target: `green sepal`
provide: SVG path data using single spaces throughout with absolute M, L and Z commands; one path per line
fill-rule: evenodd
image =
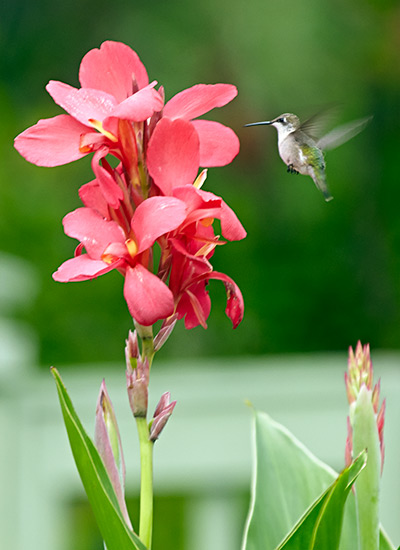
M 56 383 L 59 398 L 65 425 L 76 465 L 103 539 L 108 550 L 146 550 L 146 547 L 135 533 L 131 531 L 123 519 L 115 493 L 103 463 L 96 448 L 84 429 L 75 411 L 67 391 L 57 370 L 53 367 L 51 371 Z

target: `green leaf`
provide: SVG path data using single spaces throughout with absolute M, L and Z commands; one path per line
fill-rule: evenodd
M 316 549 L 321 550 L 337 550 L 339 547 L 345 502 L 352 486 L 362 469 L 365 467 L 367 458 L 366 451 L 363 451 L 351 465 L 343 471 L 330 487 L 313 503 L 294 527 L 292 531 L 279 546 L 276 550 L 300 550 L 307 549 L 312 550 Z
M 338 476 L 332 469 L 317 458 L 283 426 L 275 422 L 265 413 L 255 411 L 253 432 L 254 436 L 252 496 L 243 542 L 242 550 L 274 550 L 293 528 L 303 514 L 327 489 Z M 345 507 L 340 550 L 357 549 L 358 545 L 357 534 L 357 523 L 354 494 L 350 492 Z M 381 550 L 396 550 L 381 530 Z
M 77 468 L 94 514 L 100 531 L 108 550 L 146 550 L 145 546 L 136 534 L 129 529 L 122 516 L 114 490 L 103 463 L 96 448 L 84 429 L 77 415 L 61 378 L 57 370 L 53 367 L 51 371 L 56 383 L 58 393 L 63 416 L 71 447 Z

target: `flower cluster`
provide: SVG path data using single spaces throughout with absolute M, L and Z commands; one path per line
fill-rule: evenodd
M 386 403 L 385 398 L 379 410 L 380 392 L 380 380 L 373 387 L 373 368 L 370 353 L 370 348 L 368 344 L 363 346 L 359 340 L 355 350 L 355 353 L 351 347 L 349 349 L 348 370 L 345 374 L 345 383 L 348 400 L 350 407 L 350 415 L 347 419 L 348 434 L 346 443 L 345 454 L 346 465 L 348 465 L 352 462 L 353 456 L 353 436 L 354 410 L 358 401 L 360 401 L 360 397 L 365 391 L 367 399 L 372 405 L 373 414 L 375 419 L 377 436 L 379 440 L 380 459 L 381 471 L 382 471 L 384 459 L 384 445 L 383 434 Z
M 220 197 L 200 189 L 207 174 L 205 168 L 229 164 L 239 151 L 239 140 L 231 129 L 219 123 L 197 118 L 214 108 L 224 106 L 237 95 L 236 87 L 226 84 L 196 85 L 179 93 L 164 104 L 164 90 L 149 80 L 144 66 L 135 52 L 123 43 L 108 41 L 84 55 L 79 71 L 80 89 L 51 80 L 46 88 L 56 103 L 68 113 L 42 120 L 19 135 L 15 141 L 15 148 L 29 161 L 41 166 L 55 166 L 65 164 L 92 153 L 91 163 L 95 178 L 81 187 L 79 194 L 84 206 L 66 215 L 63 221 L 65 233 L 79 241 L 74 257 L 64 262 L 53 276 L 56 281 L 64 282 L 89 280 L 117 268 L 124 278 L 124 294 L 130 313 L 137 323 L 147 326 L 173 315 L 185 319 L 185 327 L 190 328 L 200 325 L 205 327 L 211 306 L 206 286 L 210 279 L 219 279 L 225 284 L 227 295 L 227 312 L 235 328 L 243 318 L 243 300 L 239 287 L 226 275 L 213 270 L 210 260 L 217 246 L 224 243 L 214 231 L 213 222 L 218 218 L 224 239 L 231 241 L 244 238 L 246 233 L 235 214 Z

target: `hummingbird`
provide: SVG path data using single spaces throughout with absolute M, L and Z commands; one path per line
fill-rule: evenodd
M 333 199 L 326 182 L 324 151 L 332 149 L 344 143 L 362 131 L 370 120 L 371 116 L 356 120 L 338 127 L 319 139 L 314 135 L 320 114 L 315 115 L 301 123 L 299 118 L 293 113 L 284 113 L 272 120 L 247 124 L 244 126 L 271 125 L 277 129 L 279 155 L 287 166 L 287 173 L 310 175 L 316 186 L 322 193 L 326 202 Z

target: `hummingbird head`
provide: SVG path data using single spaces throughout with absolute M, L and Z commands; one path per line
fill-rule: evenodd
M 300 122 L 299 118 L 295 115 L 291 113 L 285 113 L 281 115 L 270 121 L 266 121 L 248 124 L 244 126 L 269 125 L 273 125 L 277 129 L 278 133 L 279 139 L 282 139 L 299 128 L 300 126 Z

